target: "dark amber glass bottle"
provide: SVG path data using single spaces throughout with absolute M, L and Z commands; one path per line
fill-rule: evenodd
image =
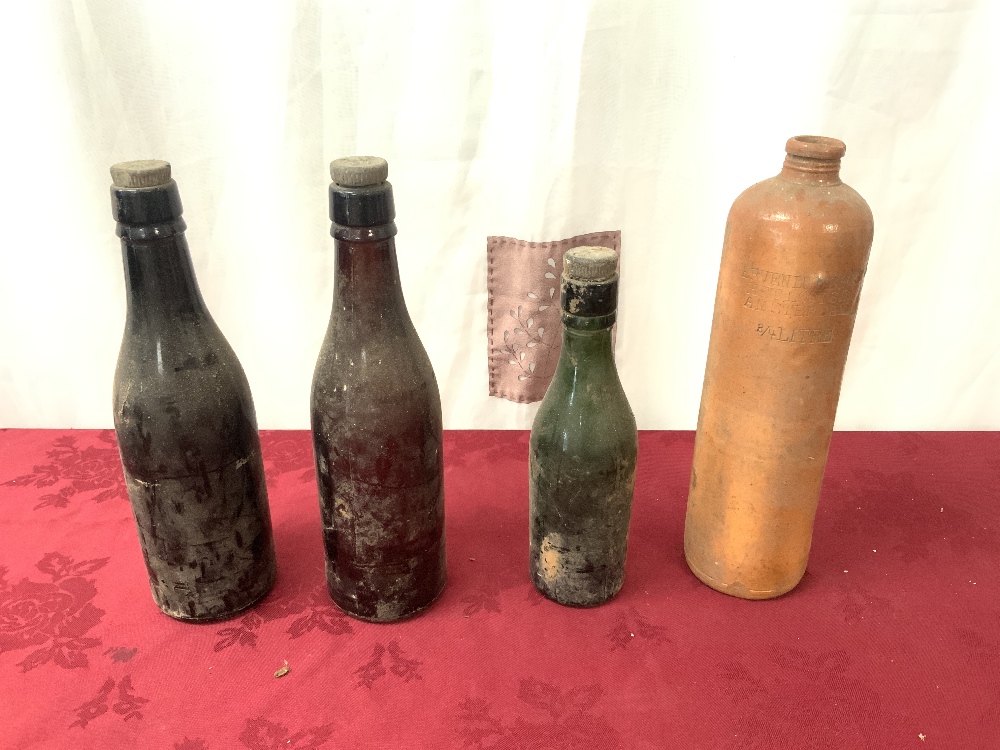
M 619 378 L 613 357 L 611 331 L 617 312 L 617 254 L 610 248 L 577 247 L 564 255 L 561 302 L 564 331 L 562 348 L 557 367 L 531 428 L 529 455 L 530 574 L 535 585 L 546 597 L 569 606 L 595 606 L 613 597 L 623 583 L 637 453 L 636 423 Z
M 126 162 L 112 167 L 112 206 L 123 251 L 127 299 L 126 324 L 114 380 L 114 422 L 126 482 L 154 600 L 163 612 L 178 619 L 200 620 L 225 618 L 249 607 L 265 596 L 275 582 L 276 568 L 269 510 L 254 408 L 248 382 L 236 356 L 209 313 L 197 285 L 186 240 L 179 192 L 166 161 Z
M 386 160 L 375 157 L 348 157 L 331 163 L 330 212 L 336 254 L 333 309 L 314 373 L 311 404 L 311 418 L 325 548 L 328 589 L 335 603 L 349 614 L 364 620 L 387 622 L 407 617 L 429 606 L 445 584 L 444 502 L 441 405 L 436 380 L 428 357 L 407 312 L 400 283 L 394 240 L 396 232 L 393 196 Z

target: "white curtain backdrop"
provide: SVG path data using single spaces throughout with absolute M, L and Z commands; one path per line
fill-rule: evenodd
M 396 197 L 400 270 L 408 307 L 437 371 L 447 428 L 526 428 L 537 408 L 488 397 L 486 345 L 486 235 L 541 241 L 618 228 L 624 237 L 617 361 L 640 428 L 693 429 L 698 409 L 726 212 L 738 192 L 780 170 L 785 139 L 795 134 L 830 134 L 848 145 L 841 175 L 872 205 L 877 230 L 840 403 L 838 429 L 1000 429 L 1000 147 L 1000 4 L 994 0 L 703 1 L 699 0 L 298 1 L 249 3 L 173 0 L 35 0 L 0 5 L 0 148 L 3 154 L 0 187 L 0 427 L 110 427 L 111 384 L 125 313 L 120 251 L 110 212 L 108 165 L 138 157 L 168 159 L 180 187 L 196 271 L 210 309 L 243 362 L 263 428 L 307 428 L 310 378 L 332 303 L 333 250 L 327 214 L 328 161 L 339 156 L 367 152 L 387 157 Z

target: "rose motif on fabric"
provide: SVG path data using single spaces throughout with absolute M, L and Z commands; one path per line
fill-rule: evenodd
M 90 560 L 78 563 L 60 553 L 48 553 L 36 566 L 50 577 L 51 582 L 38 582 L 25 578 L 12 586 L 0 574 L 0 653 L 41 646 L 18 663 L 24 673 L 51 661 L 66 669 L 80 668 L 89 665 L 86 651 L 101 644 L 100 638 L 85 637 L 101 620 L 105 612 L 91 603 L 97 593 L 93 580 L 83 577 L 105 566 L 109 558 Z
M 34 466 L 32 472 L 4 482 L 4 486 L 46 487 L 63 483 L 58 492 L 42 495 L 34 510 L 49 507 L 63 508 L 68 506 L 71 498 L 79 493 L 100 491 L 92 499 L 96 502 L 103 502 L 113 497 L 127 498 L 118 451 L 116 447 L 89 446 L 79 449 L 76 436 L 63 436 L 56 440 L 53 448 L 46 453 L 51 463 Z M 117 446 L 112 430 L 104 430 L 97 434 L 99 440 L 112 446 Z
M 298 481 L 305 482 L 313 480 L 315 476 L 312 449 L 307 434 L 299 432 L 279 431 L 266 431 L 261 433 L 261 441 L 262 453 L 266 467 L 265 473 L 268 481 L 274 481 L 279 475 L 290 472 L 299 472 Z
M 488 272 L 488 330 L 490 395 L 522 403 L 528 403 L 541 400 L 554 373 L 561 349 L 560 277 L 564 252 L 574 247 L 586 245 L 606 246 L 621 251 L 621 232 L 613 231 L 581 235 L 554 242 L 528 242 L 507 237 L 487 237 Z

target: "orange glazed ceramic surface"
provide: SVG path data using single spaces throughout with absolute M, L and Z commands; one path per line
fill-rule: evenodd
M 872 213 L 862 197 L 839 179 L 840 159 L 847 149 L 838 139 L 801 135 L 786 142 L 786 160 L 779 175 L 750 187 L 734 201 L 727 222 L 697 433 L 685 528 L 685 555 L 692 572 L 706 584 L 724 593 L 751 599 L 776 597 L 794 588 L 805 572 L 811 541 L 812 529 L 852 331 L 873 235 Z

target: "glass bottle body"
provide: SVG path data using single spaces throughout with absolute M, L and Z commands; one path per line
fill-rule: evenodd
M 336 605 L 359 619 L 384 622 L 401 619 L 428 607 L 445 584 L 444 502 L 441 405 L 433 368 L 406 310 L 399 279 L 394 242 L 395 225 L 380 238 L 363 241 L 337 240 L 333 310 L 314 373 L 312 388 L 311 421 L 321 505 L 328 589 Z
M 584 330 L 566 326 L 558 365 L 532 425 L 529 453 L 530 574 L 535 587 L 548 598 L 569 606 L 595 606 L 613 597 L 623 583 L 637 453 L 636 423 L 625 395 L 613 360 L 610 328 Z
M 229 617 L 261 600 L 273 586 L 276 570 L 271 523 L 254 408 L 248 382 L 236 356 L 206 308 L 198 288 L 179 216 L 152 227 L 119 224 L 126 276 L 128 312 L 115 374 L 113 398 L 115 428 L 126 482 L 154 600 L 163 612 L 178 619 L 207 620 Z

